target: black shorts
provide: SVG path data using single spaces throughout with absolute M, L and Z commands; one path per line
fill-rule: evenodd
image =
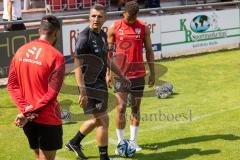
M 108 108 L 108 92 L 107 88 L 98 89 L 92 88 L 86 88 L 86 90 L 88 98 L 87 107 L 86 105 L 83 109 L 85 114 L 89 114 L 100 113 L 106 112 Z
M 141 78 L 136 78 L 130 79 L 131 83 L 131 87 L 129 89 L 122 86 L 122 81 L 116 78 L 115 80 L 114 87 L 115 91 L 114 91 L 115 93 L 120 92 L 130 93 L 132 96 L 137 97 L 142 97 L 143 95 L 144 88 L 145 84 L 145 78 L 143 77 L 139 77 Z
M 62 147 L 63 142 L 62 137 L 63 133 L 62 129 L 62 125 L 48 125 L 31 122 L 28 122 L 23 128 L 24 132 L 28 139 L 29 143 L 31 149 L 36 149 L 41 148 L 39 149 L 48 151 L 61 149 Z

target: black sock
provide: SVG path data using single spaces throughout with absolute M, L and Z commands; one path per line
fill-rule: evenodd
M 79 130 L 77 133 L 70 141 L 71 144 L 76 145 L 80 144 L 80 143 L 85 136 L 86 135 L 83 135 Z
M 110 160 L 108 156 L 108 146 L 103 146 L 105 147 L 99 147 L 100 160 Z

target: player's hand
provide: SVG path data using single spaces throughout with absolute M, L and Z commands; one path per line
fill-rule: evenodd
M 26 117 L 21 113 L 22 114 L 18 114 L 15 119 L 15 125 L 21 128 L 22 128 L 26 125 L 28 121 L 27 117 Z
M 30 111 L 34 108 L 32 107 L 34 106 L 30 105 L 24 108 L 26 109 L 23 111 L 28 112 Z
M 83 88 L 82 91 L 80 93 L 78 103 L 79 101 L 80 107 L 84 108 L 87 104 L 88 100 L 88 98 L 86 92 L 85 88 L 84 90 Z
M 152 72 L 149 76 L 148 82 L 148 86 L 151 87 L 153 87 L 155 83 L 155 74 L 152 74 Z
M 34 113 L 30 113 L 25 117 L 29 120 L 27 121 L 31 121 L 37 117 L 38 117 L 38 114 Z
M 107 74 L 106 77 L 106 81 L 108 88 L 110 88 L 111 90 L 112 86 L 112 77 L 111 76 Z

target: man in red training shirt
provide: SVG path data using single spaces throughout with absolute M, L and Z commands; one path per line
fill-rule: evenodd
M 123 19 L 118 20 L 114 22 L 114 24 L 109 27 L 108 32 L 108 41 L 110 49 L 116 48 L 116 52 L 111 56 L 116 65 L 120 68 L 123 73 L 131 82 L 131 88 L 129 89 L 124 87 L 121 82 L 117 76 L 115 78 L 115 90 L 117 102 L 116 127 L 117 137 L 119 142 L 124 139 L 124 131 L 126 124 L 125 114 L 126 112 L 126 106 L 127 98 L 130 93 L 131 97 L 131 110 L 130 139 L 137 151 L 141 151 L 141 147 L 137 145 L 136 141 L 140 120 L 140 109 L 141 99 L 143 95 L 145 80 L 144 78 L 146 74 L 144 65 L 143 56 L 143 46 L 146 50 L 146 57 L 147 61 L 150 71 L 149 77 L 148 84 L 151 88 L 154 85 L 155 81 L 154 58 L 154 54 L 153 54 L 149 28 L 144 23 L 137 19 L 137 14 L 139 10 L 139 6 L 137 2 L 131 1 L 126 3 L 123 14 Z M 108 86 L 111 86 L 111 80 L 109 72 L 107 73 L 106 79 L 108 83 Z M 118 154 L 117 151 L 116 149 L 116 154 Z
M 12 60 L 10 68 L 7 87 L 9 93 L 19 110 L 20 114 L 17 115 L 15 123 L 19 127 L 23 127 L 24 132 L 28 139 L 30 147 L 35 153 L 36 159 L 43 160 L 54 160 L 56 154 L 56 150 L 62 148 L 62 127 L 60 107 L 57 99 L 64 77 L 65 68 L 63 55 L 56 49 L 54 47 L 59 36 L 60 27 L 60 23 L 56 17 L 48 15 L 42 18 L 39 31 L 40 35 L 39 39 L 23 45 L 16 53 Z

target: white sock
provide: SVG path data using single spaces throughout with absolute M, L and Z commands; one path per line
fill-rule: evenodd
M 136 143 L 136 140 L 138 132 L 139 127 L 137 126 L 130 125 L 130 139 L 131 141 L 135 141 Z
M 124 129 L 116 129 L 117 136 L 118 140 L 118 143 L 124 139 Z

